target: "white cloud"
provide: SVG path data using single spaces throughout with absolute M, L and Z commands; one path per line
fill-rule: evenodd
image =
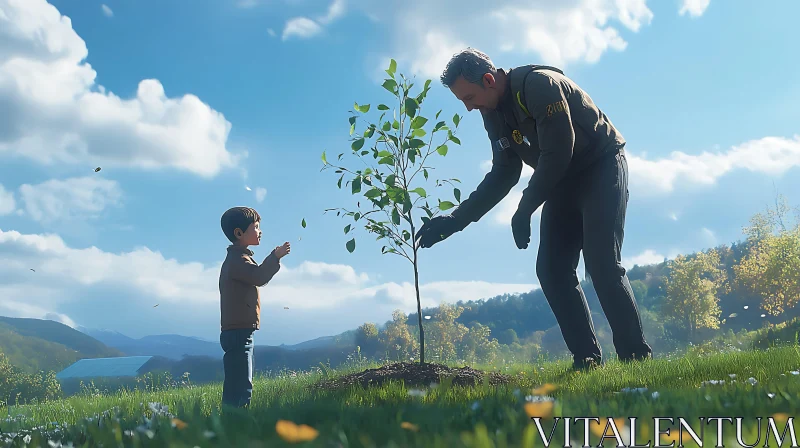
M 321 26 L 314 21 L 305 17 L 299 17 L 288 20 L 285 26 L 282 37 L 283 40 L 287 40 L 292 37 L 309 38 L 319 34 L 322 30 Z
M 211 338 L 218 334 L 219 314 L 218 278 L 221 261 L 210 265 L 194 262 L 181 262 L 144 247 L 117 253 L 105 252 L 95 247 L 71 248 L 57 235 L 24 234 L 0 230 L 0 310 L 7 315 L 42 318 L 50 313 L 64 314 L 84 327 L 116 327 L 120 332 L 136 337 L 167 332 Z M 268 285 L 262 288 L 262 337 L 271 337 L 276 342 L 292 343 L 353 329 L 364 322 L 383 322 L 391 318 L 391 311 L 397 307 L 409 313 L 417 310 L 413 283 L 380 283 L 346 265 L 307 261 L 292 266 L 292 260 L 285 259 L 282 269 Z M 452 302 L 489 297 L 505 293 L 530 291 L 537 285 L 521 284 L 495 284 L 484 282 L 435 282 L 421 285 L 423 306 L 434 306 L 444 301 Z M 270 248 L 256 247 L 256 253 L 266 254 Z M 97 297 L 96 302 L 85 303 L 88 297 Z M 264 255 L 256 255 L 260 263 Z
M 264 199 L 266 195 L 267 191 L 266 189 L 262 187 L 257 187 L 255 193 L 257 202 L 261 203 Z
M 293 37 L 304 38 L 310 38 L 320 34 L 323 30 L 323 25 L 327 25 L 342 17 L 345 12 L 345 0 L 333 0 L 325 15 L 317 18 L 316 21 L 307 17 L 297 17 L 290 19 L 286 22 L 282 37 L 284 41 Z
M 641 253 L 632 257 L 622 257 L 622 265 L 627 269 L 631 269 L 636 265 L 642 266 L 660 263 L 663 262 L 666 257 L 652 249 L 647 249 Z
M 121 190 L 116 181 L 104 179 L 99 177 L 84 177 L 62 180 L 53 179 L 36 185 L 24 184 L 18 188 L 28 216 L 37 221 L 62 221 L 67 220 L 97 218 L 109 206 L 118 205 L 122 196 Z
M 44 164 L 74 164 L 136 167 L 142 169 L 173 168 L 208 177 L 216 175 L 223 168 L 235 166 L 239 158 L 226 150 L 226 143 L 231 124 L 218 112 L 192 94 L 169 98 L 159 80 L 149 79 L 141 81 L 133 98 L 123 99 L 109 92 L 96 83 L 96 73 L 86 61 L 88 51 L 85 43 L 72 28 L 70 19 L 61 15 L 57 9 L 43 0 L 14 1 L 0 0 L 0 116 L 4 117 L 0 127 L 0 155 L 9 154 L 25 157 Z
M 329 7 L 327 14 L 324 16 L 319 18 L 318 21 L 322 24 L 328 24 L 340 18 L 344 15 L 345 11 L 345 0 L 333 0 L 332 4 Z
M 677 151 L 672 153 L 670 157 L 656 160 L 649 160 L 641 156 L 629 154 L 630 187 L 632 195 L 643 196 L 672 193 L 677 185 L 686 186 L 707 186 L 715 184 L 720 177 L 738 169 L 742 169 L 769 175 L 781 175 L 791 169 L 800 165 L 800 135 L 793 138 L 769 137 L 749 141 L 734 147 L 726 152 L 704 152 L 698 155 L 692 155 Z
M 44 319 L 56 321 L 73 328 L 77 327 L 76 323 L 68 316 L 64 314 L 60 313 L 55 313 L 49 312 L 44 315 Z
M 688 14 L 692 17 L 698 17 L 702 16 L 705 11 L 710 4 L 710 0 L 683 0 L 679 13 L 682 16 Z
M 653 14 L 646 5 L 646 0 L 572 0 L 564 2 L 554 2 L 543 0 L 505 0 L 497 2 L 443 0 L 436 2 L 412 0 L 404 3 L 395 3 L 380 10 L 371 7 L 369 2 L 362 2 L 362 9 L 375 15 L 376 20 L 387 23 L 387 27 L 393 34 L 392 56 L 402 65 L 409 64 L 411 73 L 438 78 L 452 54 L 468 46 L 480 49 L 497 61 L 506 52 L 515 50 L 515 57 L 529 55 L 542 63 L 561 66 L 576 62 L 596 62 L 607 50 L 623 51 L 627 45 L 614 21 L 630 31 L 637 32 L 652 20 Z
M 16 209 L 16 204 L 13 192 L 9 191 L 6 191 L 2 184 L 0 184 L 0 216 L 7 215 L 13 213 Z
M 111 9 L 111 8 L 104 4 L 103 5 L 102 3 L 101 8 L 104 14 L 108 17 L 113 17 L 113 12 Z

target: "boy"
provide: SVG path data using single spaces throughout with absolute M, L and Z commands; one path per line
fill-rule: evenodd
M 220 343 L 224 352 L 223 360 L 224 376 L 222 404 L 236 407 L 248 407 L 252 396 L 253 358 L 253 333 L 260 328 L 260 299 L 258 287 L 266 285 L 280 269 L 280 260 L 290 252 L 290 242 L 275 248 L 259 266 L 253 258 L 253 253 L 247 246 L 261 244 L 260 215 L 254 209 L 247 207 L 235 207 L 226 211 L 221 217 L 221 228 L 232 244 L 227 249 L 227 256 L 221 267 L 219 282 L 221 321 Z

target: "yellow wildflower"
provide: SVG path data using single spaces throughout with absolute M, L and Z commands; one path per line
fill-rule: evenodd
M 276 424 L 276 431 L 281 438 L 290 443 L 294 443 L 314 440 L 318 435 L 318 431 L 311 427 L 304 424 L 298 425 L 290 421 L 284 420 L 279 420 Z

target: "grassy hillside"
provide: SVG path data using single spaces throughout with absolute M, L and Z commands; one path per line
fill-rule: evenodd
M 564 422 L 554 417 L 585 417 L 598 419 L 588 432 L 590 445 L 595 447 L 603 434 L 609 439 L 603 446 L 630 446 L 630 417 L 636 417 L 636 445 L 652 447 L 656 437 L 653 417 L 673 417 L 660 422 L 662 446 L 678 446 L 676 438 L 682 433 L 682 446 L 697 446 L 685 426 L 680 434 L 678 417 L 683 417 L 706 446 L 719 446 L 715 422 L 706 424 L 700 418 L 741 417 L 742 439 L 746 444 L 762 444 L 776 436 L 786 440 L 792 433 L 784 429 L 788 417 L 800 412 L 800 383 L 796 379 L 800 350 L 796 345 L 763 351 L 738 351 L 653 360 L 626 366 L 612 361 L 594 372 L 568 372 L 565 363 L 521 364 L 501 369 L 513 379 L 502 385 L 453 386 L 445 382 L 415 386 L 397 383 L 338 390 L 311 390 L 308 386 L 326 377 L 378 366 L 363 364 L 334 372 L 316 372 L 272 378 L 256 378 L 252 407 L 245 414 L 220 414 L 221 383 L 152 391 L 131 391 L 109 395 L 88 395 L 1 411 L 15 416 L 3 429 L 21 437 L 32 435 L 32 442 L 47 446 L 47 439 L 113 446 L 121 433 L 126 446 L 291 446 L 287 441 L 309 440 L 301 446 L 384 447 L 394 446 L 443 447 L 535 447 L 543 444 L 532 417 L 540 417 L 544 435 L 552 437 L 551 446 L 564 446 Z M 572 446 L 584 445 L 585 420 L 572 420 L 571 431 Z M 723 419 L 724 445 L 738 446 L 736 427 Z M 766 418 L 776 425 L 773 431 Z
M 79 359 L 86 358 L 108 357 L 123 356 L 122 352 L 104 345 L 98 341 L 61 323 L 49 320 L 22 318 L 15 318 L 0 316 L 0 352 L 6 354 L 11 364 L 26 372 L 51 371 L 60 371 Z

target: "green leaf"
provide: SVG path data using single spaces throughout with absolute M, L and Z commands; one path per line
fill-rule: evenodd
M 349 233 L 351 229 L 351 225 L 349 223 L 346 227 L 345 225 L 344 232 L 345 234 Z
M 397 87 L 397 82 L 391 79 L 387 79 L 382 85 L 385 89 L 391 93 L 396 93 L 395 90 Z
M 384 183 L 388 186 L 390 187 L 394 187 L 396 182 L 396 175 L 392 174 L 391 174 L 389 175 L 388 175 Z
M 381 158 L 378 162 L 378 164 L 383 164 L 393 166 L 395 163 L 394 157 L 393 156 L 389 156 L 387 157 Z
M 328 163 L 326 157 L 326 153 L 327 152 L 323 151 L 321 158 L 324 164 L 327 165 Z
M 355 103 L 354 106 L 355 109 L 362 113 L 367 113 L 370 109 L 370 104 L 359 106 L 358 103 Z
M 364 135 L 365 138 L 370 138 L 373 136 L 375 128 L 374 129 L 374 125 L 365 130 Z
M 456 126 L 458 126 L 460 122 L 460 118 L 458 114 L 455 114 L 453 118 L 453 121 Z
M 378 153 L 378 157 L 388 157 L 392 156 L 392 154 L 391 152 L 387 150 L 383 150 Z
M 433 132 L 436 132 L 447 125 L 446 124 L 444 121 L 439 121 L 435 126 L 433 130 Z
M 359 138 L 352 143 L 351 148 L 355 151 L 359 150 L 363 147 L 365 140 L 364 138 Z
M 427 169 L 423 169 L 423 173 L 426 180 L 428 179 L 428 173 Z
M 388 110 L 391 109 L 387 106 L 383 104 L 379 104 L 378 109 L 379 110 Z
M 419 106 L 417 102 L 414 98 L 407 98 L 404 105 L 405 107 L 405 111 L 408 116 L 413 118 L 415 116 Z
M 392 128 L 396 130 L 400 129 L 399 128 L 400 123 L 395 119 L 392 124 Z
M 403 239 L 407 242 L 410 240 L 411 236 L 410 232 L 406 231 L 408 230 L 403 230 L 402 233 Z
M 409 160 L 412 164 L 415 163 L 416 151 L 412 149 L 408 152 L 408 156 Z
M 394 76 L 395 71 L 396 73 L 397 64 L 395 60 L 393 59 L 391 59 L 389 69 L 388 67 L 387 72 L 390 76 Z
M 428 196 L 426 192 L 422 187 L 419 187 L 415 189 L 410 191 L 410 193 L 416 193 L 423 198 Z
M 360 153 L 363 156 L 367 155 L 368 153 L 369 155 L 369 151 L 365 150 Z
M 388 132 L 391 128 L 391 123 L 388 121 L 387 121 L 383 123 L 382 129 L 384 132 Z
M 352 253 L 353 253 L 356 247 L 355 237 L 346 243 L 346 247 L 349 252 Z
M 420 128 L 421 129 L 416 129 L 412 134 L 413 136 L 418 137 L 424 137 L 427 133 L 425 130 Z
M 392 218 L 392 222 L 396 225 L 399 225 L 400 223 L 400 217 L 399 212 L 398 212 L 396 207 L 392 209 L 392 215 L 391 213 Z
M 438 153 L 443 156 L 446 156 L 448 149 L 447 145 L 443 144 L 438 147 L 437 150 Z
M 305 220 L 303 217 L 301 224 L 303 228 L 306 228 L 307 225 Z
M 354 215 L 354 220 L 357 221 L 361 218 L 361 214 L 358 212 L 357 211 Z
M 337 184 L 339 189 L 341 189 L 342 182 L 344 175 L 344 173 L 340 178 Z
M 360 177 L 357 177 L 353 179 L 352 184 L 352 194 L 360 193 L 361 189 L 361 181 Z
M 412 120 L 411 127 L 413 129 L 417 129 L 421 128 L 427 123 L 428 119 L 424 117 L 420 116 L 418 116 Z
M 440 200 L 439 205 L 440 210 L 444 211 L 452 208 L 456 205 L 449 201 L 441 201 Z
M 380 196 L 382 192 L 381 190 L 377 188 L 373 188 L 365 193 L 365 197 L 369 198 L 373 198 L 378 197 Z
M 423 140 L 417 139 L 412 139 L 408 141 L 409 148 L 416 149 L 417 149 L 421 148 L 425 146 L 425 142 Z
M 460 203 L 461 201 L 461 193 L 459 189 L 458 188 L 454 188 L 454 196 L 456 200 Z
M 436 119 L 438 119 L 440 114 L 441 114 L 442 111 L 440 110 L 436 113 L 435 118 Z

